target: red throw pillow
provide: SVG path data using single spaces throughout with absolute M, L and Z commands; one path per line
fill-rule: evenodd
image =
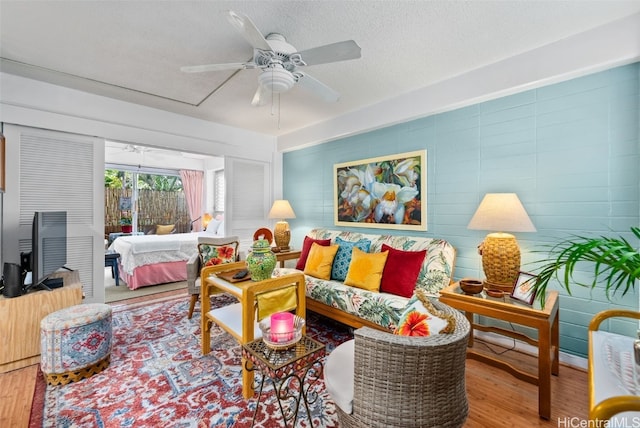
M 304 270 L 310 249 L 314 242 L 322 246 L 328 246 L 332 243 L 330 239 L 322 240 L 318 240 L 305 236 L 302 247 L 301 254 L 298 260 L 296 265 L 296 269 L 300 270 Z
M 395 249 L 383 243 L 381 251 L 389 251 L 389 252 L 382 276 L 380 291 L 397 295 L 409 298 L 412 297 L 417 279 L 423 262 L 426 256 L 427 250 L 415 251 L 406 251 Z

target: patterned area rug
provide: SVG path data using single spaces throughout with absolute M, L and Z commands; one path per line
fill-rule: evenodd
M 142 305 L 131 309 L 113 311 L 113 347 L 110 367 L 98 375 L 66 386 L 45 388 L 42 416 L 42 427 L 247 427 L 251 425 L 256 399 L 245 400 L 242 396 L 241 373 L 241 348 L 231 336 L 215 325 L 212 328 L 212 352 L 203 357 L 200 350 L 200 313 L 196 312 L 190 321 L 186 317 L 188 302 L 186 296 L 180 299 Z M 339 344 L 352 337 L 348 328 L 309 312 L 307 334 L 327 345 L 327 354 Z M 326 392 L 322 380 L 316 384 L 318 399 L 310 406 L 314 427 L 337 427 L 336 407 Z M 255 423 L 256 427 L 284 427 L 277 402 L 269 382 L 265 382 L 265 387 Z M 231 296 L 220 295 L 212 298 L 212 308 L 236 302 Z M 309 420 L 302 405 L 296 426 L 309 427 Z

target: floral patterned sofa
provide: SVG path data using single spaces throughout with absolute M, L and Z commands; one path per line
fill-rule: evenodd
M 342 281 L 320 279 L 306 274 L 307 309 L 356 328 L 367 326 L 381 330 L 391 330 L 396 328 L 401 316 L 413 298 L 382 292 L 375 292 L 346 285 Z M 423 289 L 431 296 L 438 297 L 439 290 L 450 284 L 453 277 L 456 253 L 455 248 L 445 240 L 433 238 L 398 235 L 379 235 L 324 229 L 313 229 L 306 236 L 316 240 L 330 240 L 333 245 L 337 239 L 353 242 L 365 239 L 371 240 L 369 253 L 380 252 L 383 244 L 405 251 L 427 250 L 414 287 Z M 280 268 L 275 275 L 287 273 L 290 269 Z

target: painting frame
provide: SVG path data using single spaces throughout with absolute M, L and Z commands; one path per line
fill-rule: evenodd
M 335 226 L 423 231 L 427 231 L 427 150 L 419 150 L 334 164 L 333 172 L 334 202 L 333 206 Z
M 514 283 L 513 289 L 510 295 L 511 298 L 527 304 L 532 305 L 535 298 L 535 288 L 533 287 L 531 282 L 537 278 L 537 275 L 532 274 L 527 272 L 520 271 Z

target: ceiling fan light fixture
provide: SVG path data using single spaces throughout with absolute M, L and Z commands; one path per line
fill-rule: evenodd
M 278 67 L 272 67 L 262 72 L 258 77 L 259 83 L 262 87 L 274 93 L 280 93 L 285 92 L 291 89 L 295 83 L 295 79 L 292 73 L 280 66 Z
M 355 41 L 347 40 L 300 51 L 290 44 L 282 34 L 276 33 L 270 33 L 265 37 L 248 16 L 229 10 L 226 14 L 228 21 L 253 48 L 253 56 L 251 60 L 246 62 L 198 65 L 181 67 L 182 72 L 193 73 L 233 70 L 259 69 L 258 80 L 259 84 L 250 105 L 256 106 L 265 105 L 267 96 L 270 95 L 272 107 L 275 96 L 288 91 L 297 84 L 328 102 L 337 102 L 341 95 L 326 85 L 309 75 L 298 70 L 299 67 L 337 62 L 361 58 L 361 49 Z

